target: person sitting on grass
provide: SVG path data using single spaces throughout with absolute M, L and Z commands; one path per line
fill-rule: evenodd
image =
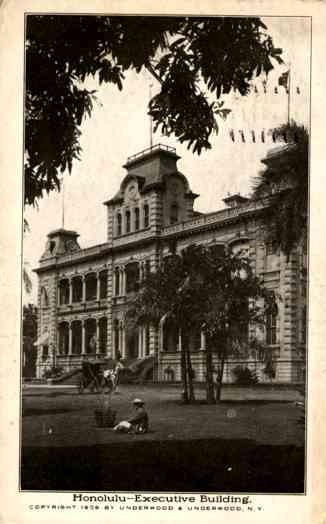
M 115 431 L 123 432 L 140 434 L 147 433 L 149 424 L 149 418 L 144 406 L 144 402 L 140 399 L 136 398 L 133 403 L 135 409 L 135 413 L 133 417 L 132 417 L 127 421 L 122 421 L 114 427 Z

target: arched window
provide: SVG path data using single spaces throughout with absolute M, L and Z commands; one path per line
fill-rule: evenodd
M 140 217 L 139 208 L 135 208 L 134 213 L 135 227 L 135 231 L 139 230 L 140 226 Z
M 147 204 L 145 204 L 143 209 L 144 219 L 144 228 L 150 227 L 149 226 L 149 205 Z
M 104 317 L 99 320 L 99 352 L 102 353 L 106 353 L 107 343 L 107 319 L 108 318 Z
M 139 276 L 140 278 L 139 270 L 139 266 L 138 262 L 130 262 L 130 263 L 126 265 L 126 270 L 125 268 L 126 276 L 126 293 L 128 293 L 137 292 L 139 288 Z
M 73 321 L 72 322 L 72 353 L 76 355 L 77 355 L 81 354 L 82 344 L 82 322 L 79 320 L 75 320 Z
M 59 354 L 62 355 L 66 355 L 68 354 L 69 346 L 69 325 L 67 322 L 63 322 L 59 324 Z
M 118 267 L 116 267 L 115 270 L 115 295 L 118 296 L 119 296 L 120 292 L 120 271 Z
M 126 233 L 129 233 L 131 229 L 131 219 L 130 212 L 128 209 L 126 212 Z
M 41 289 L 41 308 L 47 308 L 49 305 L 48 301 L 48 297 L 46 289 L 43 286 Z
M 83 301 L 82 300 L 82 278 L 81 276 L 77 276 L 72 278 L 72 302 L 74 303 Z
M 179 337 L 179 328 L 174 320 L 174 319 L 168 317 L 165 321 L 163 328 L 163 351 L 170 352 L 174 352 L 178 351 Z
M 145 354 L 147 357 L 150 353 L 150 330 L 148 324 L 145 328 Z
M 100 299 L 105 299 L 107 296 L 107 272 L 106 270 L 102 270 L 99 275 L 100 281 Z
M 116 233 L 117 231 L 117 236 L 120 236 L 122 233 L 122 218 L 121 213 L 118 213 L 117 216 L 117 226 Z
M 68 304 L 69 302 L 69 283 L 68 279 L 63 279 L 65 280 L 61 280 L 59 284 L 59 301 L 60 305 Z
M 86 301 L 96 300 L 97 296 L 97 278 L 95 273 L 91 273 L 91 274 L 86 275 L 85 279 L 86 281 Z
M 94 318 L 90 318 L 85 321 L 86 346 L 86 353 L 91 354 L 95 354 L 96 352 L 96 347 L 97 343 L 96 336 L 96 321 Z
M 179 212 L 178 204 L 175 202 L 171 204 L 170 211 L 170 223 L 173 224 L 177 222 L 178 222 L 178 210 Z

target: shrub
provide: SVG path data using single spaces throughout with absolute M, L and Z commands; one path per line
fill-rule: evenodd
M 240 385 L 251 385 L 256 384 L 258 383 L 258 379 L 256 374 L 255 371 L 251 370 L 247 367 L 243 367 L 239 365 L 232 370 L 232 372 L 235 376 L 235 380 L 234 383 Z
M 63 368 L 58 366 L 58 367 L 53 366 L 53 367 L 44 371 L 44 375 L 43 375 L 45 379 L 58 377 L 59 376 L 64 372 Z
M 263 370 L 264 373 L 268 378 L 273 379 L 274 379 L 276 375 L 276 371 L 274 362 L 272 360 L 268 360 L 266 363 L 265 367 Z

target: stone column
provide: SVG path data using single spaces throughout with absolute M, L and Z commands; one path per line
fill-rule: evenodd
M 113 264 L 112 262 L 108 264 L 107 283 L 107 308 L 106 312 L 107 320 L 107 345 L 105 349 L 106 355 L 112 357 L 114 354 L 114 346 L 112 329 L 113 327 L 112 302 L 114 290 L 113 289 Z
M 85 320 L 82 320 L 82 355 L 85 355 L 86 353 L 86 343 L 85 345 L 86 339 L 85 324 Z
M 201 331 L 201 348 L 199 349 L 203 350 L 206 350 L 206 337 L 204 331 Z
M 111 354 L 114 359 L 117 357 L 117 346 L 119 349 L 119 340 L 117 340 L 119 335 L 119 330 L 118 332 L 114 324 L 113 325 L 112 344 L 112 352 Z
M 72 355 L 72 324 L 73 323 L 69 322 L 68 329 L 68 354 L 69 356 Z
M 117 293 L 117 273 L 119 273 L 119 269 L 117 272 L 117 268 L 114 268 L 112 275 L 113 287 L 113 295 L 116 296 L 120 293 Z M 108 296 L 110 296 L 109 294 Z
M 126 276 L 125 269 L 124 265 L 121 269 L 120 278 L 120 295 L 125 296 L 126 292 Z
M 86 300 L 86 279 L 84 275 L 82 277 L 82 301 L 85 302 Z
M 96 299 L 99 300 L 100 300 L 100 273 L 98 272 L 96 273 L 97 279 L 97 292 Z
M 125 327 L 123 326 L 121 330 L 121 350 L 122 358 L 126 358 L 126 336 Z
M 73 289 L 72 284 L 72 280 L 70 277 L 69 282 L 69 305 L 73 304 L 72 303 L 72 291 Z
M 99 319 L 96 319 L 96 354 L 99 354 L 100 352 L 100 347 L 99 330 Z
M 178 338 L 178 342 L 177 351 L 181 351 L 182 345 L 182 338 L 181 329 L 179 329 Z
M 142 326 L 139 326 L 138 329 L 138 358 L 142 358 L 143 356 L 142 337 Z

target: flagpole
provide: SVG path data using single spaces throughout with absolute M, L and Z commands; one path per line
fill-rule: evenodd
M 152 121 L 152 117 L 150 114 L 150 148 L 152 148 L 153 144 L 153 134 Z M 151 89 L 153 85 L 151 82 L 149 85 L 149 101 L 151 100 L 152 94 L 152 89 Z
M 64 221 L 65 217 L 64 216 L 65 206 L 65 202 L 64 185 L 64 180 L 62 175 L 62 229 L 64 229 Z
M 288 123 L 290 126 L 290 105 L 291 87 L 291 63 L 289 63 L 289 70 L 288 87 Z

